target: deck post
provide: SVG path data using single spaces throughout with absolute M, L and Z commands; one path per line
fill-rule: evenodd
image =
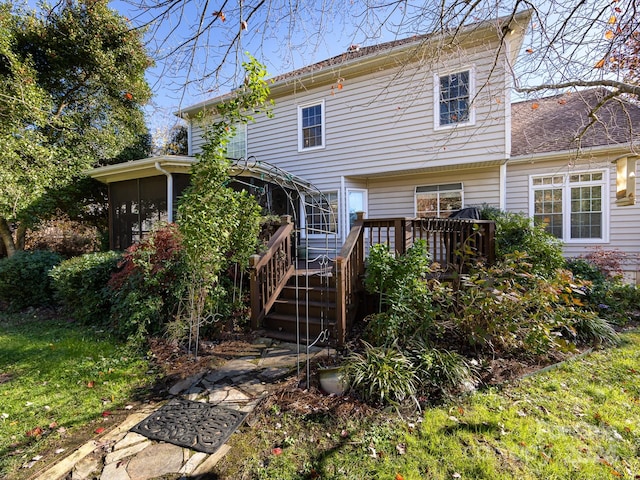
M 404 255 L 406 252 L 406 246 L 405 225 L 406 223 L 404 218 L 398 218 L 393 220 L 394 228 L 394 236 L 395 250 L 398 255 Z
M 259 328 L 258 321 L 259 312 L 261 311 L 260 302 L 260 291 L 261 287 L 258 282 L 256 266 L 260 259 L 260 255 L 255 254 L 249 257 L 250 285 L 250 305 L 251 313 L 250 317 L 252 330 L 256 330 Z
M 346 338 L 346 316 L 347 290 L 345 270 L 345 266 L 346 262 L 345 258 L 339 256 L 335 258 L 336 266 L 336 326 L 337 344 L 340 346 L 344 345 Z

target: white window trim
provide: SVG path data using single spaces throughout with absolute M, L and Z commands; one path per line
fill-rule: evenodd
M 419 212 L 418 214 L 417 197 L 418 194 L 417 189 L 420 187 L 427 187 L 443 185 L 448 185 L 448 183 L 438 183 L 436 184 L 422 184 L 414 186 L 414 217 L 418 219 Z M 453 183 L 460 183 L 461 187 L 460 191 L 461 195 L 461 203 L 463 209 L 465 204 L 464 201 L 464 193 L 465 191 L 463 182 L 450 182 Z M 459 191 L 457 190 L 445 190 L 448 191 Z M 438 216 L 437 218 L 442 218 Z M 439 201 L 438 204 L 439 207 Z
M 325 101 L 323 100 L 298 105 L 297 132 L 298 130 L 298 152 L 305 152 L 324 149 L 326 145 L 326 132 L 325 109 Z M 321 105 L 321 114 L 322 136 L 322 145 L 312 147 L 304 148 L 303 143 L 304 141 L 302 131 L 302 109 L 311 107 Z
M 237 125 L 236 126 L 236 130 L 235 135 L 239 134 L 238 133 L 238 129 L 244 128 L 244 150 L 245 154 L 244 159 L 248 158 L 249 155 L 248 150 L 248 124 L 239 124 Z M 229 146 L 230 142 L 226 145 Z
M 336 189 L 337 190 L 331 190 L 319 192 L 317 195 L 323 195 L 336 194 L 338 207 L 336 211 L 336 226 L 337 230 L 336 232 L 318 233 L 307 233 L 306 223 L 305 194 L 301 194 L 300 201 L 300 232 L 301 238 L 307 238 L 311 239 L 324 238 L 326 235 L 331 237 L 340 235 L 341 228 L 340 219 L 341 196 L 340 191 Z
M 475 65 L 471 65 L 471 66 L 448 70 L 441 72 L 434 73 L 434 131 L 445 130 L 475 125 L 475 96 L 476 90 L 475 86 L 476 80 Z M 440 77 L 453 74 L 465 72 L 463 71 L 469 71 L 469 118 L 467 122 L 455 123 L 444 125 L 440 125 Z
M 533 182 L 535 178 L 554 176 L 563 176 L 563 182 L 561 186 L 563 191 L 562 200 L 562 238 L 558 238 L 565 244 L 571 245 L 590 244 L 605 244 L 609 243 L 610 217 L 610 208 L 611 204 L 610 193 L 610 173 L 608 169 L 591 169 L 559 173 L 557 172 L 551 172 L 544 174 L 533 174 L 529 176 L 529 216 L 533 222 L 535 210 L 535 203 L 534 194 L 535 190 L 542 189 L 549 186 L 542 186 L 534 189 Z M 571 239 L 571 200 L 569 179 L 570 175 L 586 173 L 602 173 L 603 177 L 602 181 L 598 181 L 582 183 L 577 183 L 572 185 L 602 185 L 602 238 Z M 551 187 L 558 188 L 558 185 L 551 185 Z

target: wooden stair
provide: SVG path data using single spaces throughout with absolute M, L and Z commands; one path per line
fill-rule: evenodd
M 263 319 L 262 325 L 265 335 L 274 338 L 290 341 L 296 341 L 299 321 L 299 334 L 301 343 L 309 342 L 313 343 L 323 330 L 329 330 L 328 342 L 321 343 L 332 343 L 336 337 L 336 294 L 335 277 L 330 274 L 321 275 L 299 271 L 289 279 L 287 284 L 280 293 L 272 308 Z M 309 332 L 307 337 L 307 324 Z

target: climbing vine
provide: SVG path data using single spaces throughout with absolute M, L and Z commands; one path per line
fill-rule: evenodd
M 182 197 L 178 210 L 178 221 L 182 233 L 189 274 L 189 285 L 187 297 L 184 303 L 182 317 L 186 319 L 190 335 L 205 322 L 214 319 L 217 311 L 217 303 L 223 296 L 220 284 L 221 274 L 235 264 L 246 267 L 249 256 L 255 252 L 259 230 L 261 209 L 255 198 L 245 191 L 236 191 L 229 186 L 231 162 L 226 157 L 226 146 L 234 134 L 237 125 L 250 123 L 260 111 L 270 116 L 269 88 L 265 79 L 266 70 L 254 57 L 242 64 L 246 72 L 244 85 L 236 91 L 233 97 L 217 105 L 214 114 L 216 119 L 208 126 L 205 136 L 206 141 L 197 163 L 192 169 L 191 184 Z

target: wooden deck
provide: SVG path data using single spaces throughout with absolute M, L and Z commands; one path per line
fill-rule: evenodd
M 253 256 L 250 261 L 251 297 L 251 323 L 253 329 L 270 329 L 280 336 L 295 336 L 299 341 L 308 343 L 319 336 L 326 335 L 337 345 L 343 345 L 356 317 L 364 288 L 365 260 L 372 245 L 385 244 L 398 254 L 404 254 L 417 239 L 425 240 L 431 260 L 438 263 L 447 272 L 463 273 L 471 261 L 484 261 L 492 264 L 495 259 L 495 224 L 491 221 L 461 219 L 409 218 L 364 219 L 360 214 L 329 271 L 296 259 L 292 254 L 292 240 L 293 226 L 290 217 L 283 217 L 281 226 L 271 239 L 264 254 Z

